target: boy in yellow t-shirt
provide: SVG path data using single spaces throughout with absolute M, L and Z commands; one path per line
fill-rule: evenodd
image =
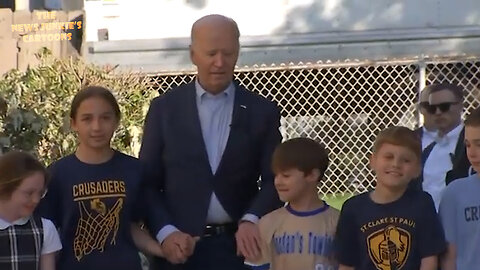
M 287 141 L 278 146 L 273 155 L 272 162 L 272 168 L 275 175 L 275 186 L 281 200 L 287 203 L 285 207 L 276 210 L 264 216 L 259 223 L 261 239 L 261 255 L 257 258 L 246 258 L 246 263 L 254 269 L 290 270 L 294 269 L 305 270 L 333 270 L 338 268 L 338 264 L 334 258 L 333 243 L 339 212 L 329 206 L 318 197 L 317 188 L 318 183 L 323 177 L 328 165 L 328 154 L 322 145 L 310 139 L 304 138 L 296 138 Z

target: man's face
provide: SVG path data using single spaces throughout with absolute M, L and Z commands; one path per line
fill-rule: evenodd
M 439 130 L 444 133 L 447 133 L 455 128 L 461 121 L 461 116 L 463 105 L 461 101 L 457 99 L 453 93 L 447 89 L 439 91 L 430 94 L 429 99 L 430 113 L 433 113 L 433 118 Z
M 213 94 L 216 94 L 226 89 L 232 80 L 235 66 L 238 58 L 239 48 L 239 43 L 233 26 L 229 24 L 210 24 L 200 26 L 194 33 L 192 45 L 190 47 L 190 54 L 192 62 L 197 66 L 199 83 L 205 90 Z

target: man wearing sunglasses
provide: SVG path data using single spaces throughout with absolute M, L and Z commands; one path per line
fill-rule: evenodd
M 463 87 L 452 84 L 443 83 L 429 86 L 429 103 L 422 106 L 425 111 L 430 114 L 438 130 L 435 141 L 424 149 L 423 157 L 424 163 L 422 188 L 431 195 L 435 203 L 437 211 L 444 188 L 452 181 L 459 178 L 468 176 L 470 167 L 466 154 L 464 142 L 464 128 L 461 117 L 463 109 Z
M 434 114 L 426 110 L 429 106 L 429 98 L 430 90 L 431 86 L 427 86 L 420 92 L 419 99 L 419 108 L 418 106 L 419 111 L 423 116 L 423 126 L 419 127 L 416 131 L 420 137 L 422 141 L 422 150 L 424 149 L 434 141 L 437 135 L 437 130 L 436 125 L 434 119 Z

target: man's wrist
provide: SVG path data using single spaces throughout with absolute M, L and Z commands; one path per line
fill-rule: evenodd
M 253 214 L 248 213 L 244 215 L 239 222 L 240 225 L 243 222 L 249 222 L 254 224 L 258 224 L 259 218 L 259 217 Z
M 157 233 L 156 238 L 159 243 L 162 244 L 165 239 L 174 232 L 179 231 L 175 226 L 171 225 L 166 225 Z

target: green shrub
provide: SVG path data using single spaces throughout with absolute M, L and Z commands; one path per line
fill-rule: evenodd
M 140 144 L 144 119 L 151 99 L 158 94 L 149 88 L 147 78 L 134 73 L 117 73 L 113 67 L 100 67 L 86 63 L 80 59 L 56 59 L 46 48 L 37 54 L 41 64 L 24 72 L 13 70 L 4 75 L 0 82 L 0 153 L 16 149 L 32 152 L 47 164 L 75 151 L 77 145 L 75 135 L 70 131 L 69 120 L 69 114 L 70 104 L 76 92 L 84 86 L 93 85 L 99 85 L 111 89 L 120 104 L 122 112 L 122 118 L 121 123 L 114 136 L 113 147 L 123 152 L 137 156 Z

